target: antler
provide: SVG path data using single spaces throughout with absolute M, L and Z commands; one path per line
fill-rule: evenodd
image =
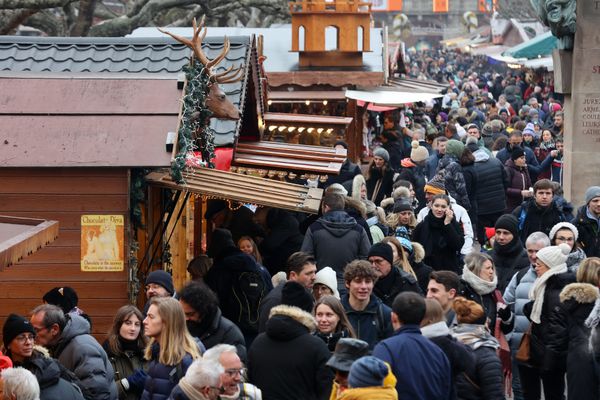
M 219 64 L 226 56 L 230 49 L 230 43 L 229 38 L 225 37 L 223 50 L 221 52 L 217 57 L 211 60 L 206 56 L 202 50 L 202 42 L 207 33 L 207 29 L 204 25 L 205 19 L 205 15 L 198 26 L 195 18 L 192 23 L 193 29 L 193 35 L 191 40 L 158 28 L 159 31 L 170 36 L 174 39 L 184 44 L 192 49 L 196 58 L 202 63 L 212 77 L 212 67 Z
M 234 70 L 233 65 L 228 68 L 224 71 L 220 73 L 213 75 L 213 80 L 220 84 L 230 83 L 234 83 L 242 79 L 244 74 L 244 68 L 240 63 L 240 66 Z

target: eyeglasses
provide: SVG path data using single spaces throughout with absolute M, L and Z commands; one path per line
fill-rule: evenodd
M 231 377 L 233 377 L 239 374 L 243 376 L 245 376 L 247 369 L 245 368 L 241 368 L 237 369 L 233 368 L 234 369 L 229 369 L 225 370 L 225 373 Z
M 35 336 L 33 335 L 19 335 L 15 337 L 15 340 L 20 343 L 24 343 L 28 341 L 34 342 L 35 340 Z
M 558 236 L 557 238 L 556 236 L 556 241 L 567 242 L 573 242 L 575 241 L 574 237 L 568 237 L 570 238 L 562 237 Z

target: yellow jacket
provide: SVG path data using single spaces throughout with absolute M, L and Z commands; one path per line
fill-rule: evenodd
M 395 387 L 383 386 L 379 387 L 353 388 L 346 389 L 337 400 L 398 400 L 398 395 Z

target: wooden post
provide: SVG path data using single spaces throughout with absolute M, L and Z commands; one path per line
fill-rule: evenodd
M 184 203 L 185 197 L 183 192 L 175 207 L 174 214 L 167 229 L 166 234 L 169 235 L 173 232 L 170 242 L 170 247 L 172 270 L 173 281 L 175 289 L 178 290 L 183 286 L 187 278 L 187 266 L 188 262 L 187 255 L 186 217 L 187 216 L 186 203 Z M 183 206 L 183 210 L 178 221 L 175 219 Z M 168 236 L 163 239 L 167 240 Z

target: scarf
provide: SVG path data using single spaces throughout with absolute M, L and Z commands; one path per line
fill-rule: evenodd
M 534 302 L 530 317 L 530 320 L 535 323 L 540 324 L 541 318 L 540 320 L 543 304 L 546 285 L 548 279 L 555 275 L 568 272 L 566 263 L 563 263 L 549 270 L 535 280 L 529 292 L 529 300 L 534 300 Z
M 427 338 L 431 338 L 445 336 L 450 335 L 449 329 L 445 321 L 442 321 L 422 327 L 421 328 L 421 332 L 423 336 Z
M 132 352 L 138 354 L 143 354 L 143 349 L 138 348 L 138 340 L 129 340 L 125 339 L 119 335 L 118 338 L 119 343 L 120 347 L 123 352 Z
M 548 142 L 542 141 L 540 144 L 540 149 L 549 151 L 557 149 L 554 141 L 550 141 Z
M 179 380 L 179 385 L 182 390 L 190 400 L 206 400 L 206 397 L 199 391 L 188 382 L 187 381 L 185 377 L 184 377 Z
M 469 284 L 469 285 L 477 294 L 482 295 L 486 295 L 493 292 L 496 288 L 498 283 L 498 279 L 496 274 L 494 274 L 494 278 L 491 282 L 483 279 L 476 275 L 465 265 L 463 269 L 462 279 Z
M 452 335 L 453 337 L 475 350 L 481 347 L 489 347 L 497 350 L 500 346 L 498 340 L 493 336 L 492 336 L 484 325 L 466 324 L 460 324 L 452 329 Z

